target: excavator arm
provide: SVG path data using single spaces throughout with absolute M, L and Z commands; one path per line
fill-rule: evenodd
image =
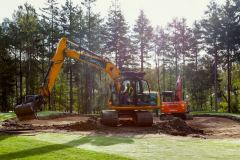
M 37 109 L 41 107 L 45 100 L 50 95 L 63 64 L 66 57 L 68 57 L 84 63 L 86 63 L 90 65 L 107 73 L 114 82 L 121 76 L 121 73 L 119 69 L 112 63 L 107 59 L 103 58 L 88 50 L 80 47 L 81 51 L 79 51 L 73 50 L 68 48 L 68 42 L 73 45 L 78 46 L 72 42 L 68 41 L 67 38 L 61 38 L 59 42 L 55 53 L 51 61 L 49 68 L 45 77 L 44 80 L 43 84 L 39 91 L 39 95 L 33 96 L 28 100 L 24 103 L 16 106 L 15 108 L 15 112 L 19 120 L 23 120 L 34 119 L 36 118 L 36 114 Z M 115 83 L 117 90 L 120 90 L 120 84 Z
M 68 57 L 84 63 L 86 63 L 90 65 L 107 73 L 113 81 L 120 77 L 121 74 L 119 69 L 112 63 L 107 59 L 101 57 L 92 52 L 87 50 L 88 49 L 81 48 L 82 51 L 78 51 L 67 48 L 67 42 L 72 43 L 70 44 L 77 45 L 72 42 L 68 41 L 67 38 L 61 38 L 58 44 L 58 46 L 56 52 L 53 57 L 48 71 L 44 80 L 44 84 L 43 85 L 40 89 L 40 94 L 46 97 L 48 97 L 51 92 L 57 78 L 64 62 L 65 58 Z

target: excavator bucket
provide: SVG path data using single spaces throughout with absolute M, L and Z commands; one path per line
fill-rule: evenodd
M 26 102 L 22 104 L 16 106 L 15 109 L 15 113 L 18 119 L 21 121 L 35 119 L 37 118 L 36 112 L 38 108 L 40 108 L 43 103 L 44 102 L 42 97 L 38 95 L 30 95 L 32 96 L 27 96 L 26 98 Z
M 37 118 L 36 115 L 36 114 L 34 110 L 34 102 L 28 102 L 30 103 L 21 104 L 16 106 L 15 109 L 15 113 L 17 117 L 20 121 L 35 119 Z

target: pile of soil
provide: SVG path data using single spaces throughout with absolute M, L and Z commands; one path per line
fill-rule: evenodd
M 179 118 L 172 118 L 174 119 L 167 121 L 157 122 L 152 126 L 155 127 L 161 133 L 169 134 L 171 135 L 182 136 L 186 136 L 191 134 L 195 135 L 198 134 L 203 134 L 203 130 L 196 129 L 191 127 L 183 120 Z
M 167 121 L 155 121 L 153 126 L 147 127 L 139 127 L 130 123 L 123 123 L 123 125 L 118 127 L 112 127 L 101 125 L 99 118 L 95 116 L 85 117 L 78 116 L 74 115 L 69 115 L 65 115 L 55 116 L 45 118 L 44 120 L 42 119 L 26 121 L 21 122 L 17 120 L 7 120 L 2 123 L 3 128 L 1 129 L 8 130 L 20 130 L 24 129 L 33 130 L 55 130 L 78 131 L 96 131 L 100 133 L 109 134 L 158 134 L 162 133 L 166 134 L 175 135 L 186 136 L 190 134 L 203 134 L 202 130 L 195 129 L 189 126 L 186 122 L 181 119 L 177 118 Z
M 117 127 L 113 127 L 101 125 L 99 117 L 95 115 L 86 115 L 66 114 L 56 115 L 25 121 L 20 121 L 16 119 L 7 120 L 3 122 L 0 122 L 0 134 L 4 133 L 21 134 L 27 132 L 32 133 L 40 131 L 48 132 L 71 131 L 69 132 L 75 131 L 79 132 L 83 131 L 87 131 L 91 133 L 97 134 L 124 135 L 133 135 L 131 136 L 140 135 L 156 135 L 167 134 L 179 136 L 188 136 L 204 138 L 240 138 L 240 125 L 239 121 L 234 121 L 226 118 L 216 117 L 196 117 L 192 120 L 187 121 L 177 118 L 172 119 L 174 120 L 163 121 L 159 120 L 159 117 L 154 117 L 154 121 L 153 126 L 145 127 L 141 127 L 137 126 L 131 121 L 120 121 L 121 125 Z
M 137 135 L 144 134 L 159 134 L 163 133 L 166 134 L 182 136 L 193 135 L 199 135 L 203 134 L 203 131 L 189 126 L 184 120 L 177 118 L 172 119 L 174 120 L 164 121 L 160 121 L 159 118 L 155 119 L 153 126 L 145 127 L 140 127 L 133 124 L 135 123 L 124 123 L 117 127 L 113 127 L 101 125 L 99 117 L 95 116 L 83 116 L 68 114 L 63 114 L 59 115 L 50 116 L 33 120 L 25 121 L 18 121 L 17 119 L 7 120 L 2 123 L 2 127 L 0 131 L 13 130 L 33 130 L 37 131 L 42 130 L 49 130 L 59 132 L 59 130 L 72 131 L 92 131 L 96 133 L 105 134 L 118 134 L 122 135 L 129 134 Z
M 32 124 L 28 124 L 20 123 L 16 120 L 10 119 L 12 120 L 6 120 L 1 124 L 4 130 L 22 130 L 27 129 L 25 130 L 29 129 L 30 130 L 34 128 Z
M 100 129 L 98 128 L 100 127 L 99 122 L 97 117 L 91 117 L 86 121 L 77 122 L 63 125 L 53 125 L 54 128 L 62 130 L 78 131 L 87 131 Z
M 99 122 L 98 118 L 93 116 L 89 117 L 87 120 L 74 122 L 70 121 L 69 123 L 62 123 L 60 122 L 51 124 L 45 123 L 45 125 L 43 125 L 44 121 L 46 121 L 48 122 L 54 119 L 61 118 L 65 117 L 64 116 L 64 115 L 59 115 L 61 116 L 57 116 L 45 117 L 44 119 L 38 120 L 23 121 L 19 121 L 15 119 L 10 120 L 6 120 L 0 125 L 2 125 L 2 129 L 0 131 L 9 130 L 46 130 L 50 129 L 55 130 L 60 130 L 79 131 L 87 131 L 94 130 L 98 129 L 100 125 Z M 74 118 L 73 115 L 65 115 L 66 117 L 66 119 L 69 118 Z

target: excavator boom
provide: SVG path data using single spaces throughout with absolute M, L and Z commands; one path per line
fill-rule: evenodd
M 114 81 L 121 76 L 120 70 L 112 63 L 108 60 L 101 57 L 86 49 L 80 47 L 81 51 L 77 52 L 79 51 L 69 49 L 67 45 L 68 41 L 70 44 L 75 45 L 73 42 L 70 42 L 65 38 L 61 38 L 59 42 L 55 53 L 52 59 L 47 73 L 44 79 L 44 81 L 42 87 L 40 87 L 39 91 L 39 95 L 37 95 L 31 96 L 31 98 L 27 100 L 22 104 L 16 106 L 15 108 L 15 112 L 19 120 L 24 120 L 35 119 L 36 117 L 36 112 L 42 105 L 46 100 L 44 99 L 48 98 L 54 86 L 65 59 L 67 57 L 86 63 L 103 71 L 107 73 L 110 77 Z M 115 86 L 120 89 L 120 88 L 119 84 Z

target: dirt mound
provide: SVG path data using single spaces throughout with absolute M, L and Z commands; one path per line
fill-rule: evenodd
M 193 137 L 208 138 L 240 138 L 240 123 L 229 119 L 218 117 L 196 117 L 192 120 L 186 121 L 186 122 L 181 119 L 176 118 L 172 120 L 167 121 L 163 121 L 159 120 L 159 117 L 154 117 L 154 122 L 153 126 L 145 127 L 141 127 L 137 126 L 131 121 L 120 121 L 121 125 L 117 127 L 113 127 L 101 125 L 99 119 L 98 115 L 85 115 L 65 114 L 54 116 L 25 121 L 19 121 L 16 119 L 7 120 L 3 122 L 0 122 L 0 134 L 5 133 L 19 134 L 26 131 L 33 132 L 43 131 L 46 132 L 72 131 L 79 131 L 77 132 L 86 131 L 96 134 L 101 134 L 105 135 L 107 134 L 124 136 L 129 135 L 161 135 L 162 133 L 166 134 L 182 136 L 186 136 L 188 135 Z
M 1 125 L 3 126 L 4 130 L 11 130 L 26 129 L 32 129 L 34 128 L 32 124 L 22 124 L 17 122 L 19 121 L 15 120 L 6 120 L 2 122 Z
M 158 131 L 162 133 L 174 135 L 185 136 L 192 134 L 203 134 L 203 130 L 196 129 L 191 127 L 183 120 L 179 118 L 174 118 L 174 119 L 167 121 L 157 122 L 152 126 L 157 129 L 158 129 Z
M 187 121 L 187 124 L 192 127 L 204 130 L 204 134 L 209 138 L 240 138 L 240 123 L 237 121 L 226 118 L 218 117 L 213 116 L 213 117 L 208 116 L 206 117 L 194 117 L 194 120 L 192 121 Z
M 32 130 L 55 130 L 58 132 L 59 130 L 72 131 L 93 131 L 97 133 L 106 134 L 135 134 L 133 135 L 142 134 L 159 134 L 163 133 L 165 134 L 185 136 L 190 135 L 198 135 L 203 134 L 202 130 L 195 129 L 189 126 L 186 122 L 181 119 L 177 118 L 167 121 L 154 120 L 153 126 L 145 127 L 140 127 L 135 125 L 131 122 L 127 123 L 128 121 L 117 127 L 113 127 L 101 125 L 99 117 L 95 116 L 83 116 L 75 115 L 64 114 L 56 116 L 49 116 L 44 119 L 31 120 L 27 121 L 9 120 L 2 122 L 2 130 L 21 130 L 25 129 Z
M 98 118 L 96 117 L 91 117 L 86 121 L 77 122 L 63 125 L 54 125 L 53 127 L 57 129 L 65 130 L 78 131 L 86 131 L 95 130 L 99 128 Z

